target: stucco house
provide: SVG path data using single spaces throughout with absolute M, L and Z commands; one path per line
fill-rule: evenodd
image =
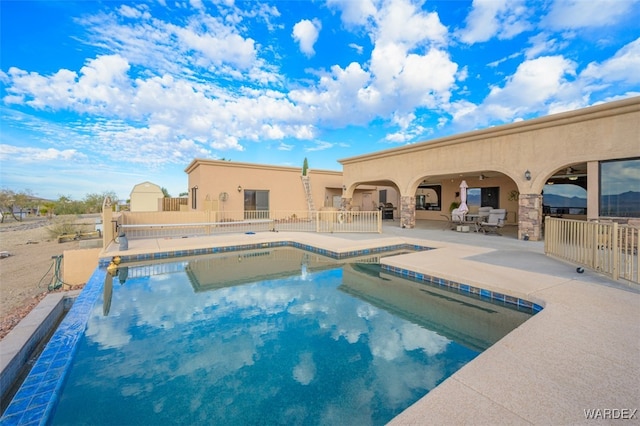
M 243 211 L 247 214 L 266 210 L 297 211 L 332 209 L 376 210 L 381 201 L 395 203 L 399 201 L 395 189 L 371 185 L 363 185 L 355 191 L 349 205 L 343 205 L 343 180 L 342 173 L 337 171 L 309 169 L 304 177 L 301 168 L 205 159 L 194 159 L 185 170 L 188 176 L 190 210 Z
M 444 220 L 453 204 L 460 202 L 460 184 L 465 180 L 470 213 L 482 205 L 507 210 L 506 224 L 518 225 L 518 238 L 536 240 L 542 239 L 543 219 L 548 215 L 580 220 L 596 220 L 604 218 L 624 222 L 630 217 L 640 217 L 640 96 L 577 110 L 422 142 L 341 160 L 343 171 L 311 170 L 303 178 L 301 168 L 201 159 L 194 159 L 185 170 L 188 175 L 190 210 L 221 209 L 247 212 L 265 210 L 317 210 L 331 208 L 350 210 L 374 210 L 385 204 L 393 206 L 390 218 L 399 219 L 398 227 L 413 228 L 417 220 Z M 577 195 L 561 197 L 558 188 Z

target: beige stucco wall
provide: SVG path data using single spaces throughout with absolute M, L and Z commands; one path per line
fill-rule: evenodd
M 87 282 L 96 268 L 97 268 L 99 255 L 103 248 L 94 248 L 91 249 L 67 250 L 63 251 L 63 280 L 65 284 L 76 285 L 83 284 Z
M 583 109 L 410 145 L 342 160 L 346 199 L 351 198 L 358 185 L 382 182 L 388 182 L 396 186 L 408 207 L 422 180 L 442 185 L 444 214 L 454 197 L 459 182 L 464 179 L 472 186 L 501 184 L 500 207 L 513 212 L 508 219 L 513 222 L 516 213 L 527 203 L 540 204 L 533 197 L 540 196 L 546 182 L 556 171 L 578 163 L 595 164 L 599 161 L 632 158 L 640 155 L 640 96 Z M 587 196 L 590 209 L 597 202 L 597 187 L 591 183 L 595 177 L 591 175 Z M 484 171 L 498 176 L 492 181 L 473 182 Z M 513 188 L 519 192 L 521 200 L 515 204 L 505 199 Z M 533 227 L 540 227 L 541 217 L 533 219 L 531 210 L 527 210 L 527 220 L 534 222 Z M 439 215 L 434 212 L 420 213 L 424 219 Z M 525 180 L 525 170 L 530 170 L 531 180 Z M 412 226 L 410 219 L 401 225 Z M 590 164 L 588 172 L 593 173 L 594 167 Z
M 189 205 L 191 210 L 193 189 L 197 186 L 196 193 L 197 201 L 196 210 L 204 209 L 204 202 L 207 196 L 212 200 L 218 200 L 221 193 L 225 192 L 229 195 L 227 200 L 219 203 L 219 208 L 228 211 L 244 211 L 244 190 L 269 190 L 269 209 L 276 210 L 307 211 L 308 207 L 301 178 L 302 172 L 301 168 L 275 166 L 256 164 L 202 159 L 196 159 L 184 170 L 188 175 L 190 196 Z M 308 175 L 310 179 L 312 196 L 316 210 L 332 203 L 333 196 L 342 196 L 342 173 L 337 171 L 318 170 L 308 169 Z
M 345 184 L 348 188 L 355 183 L 385 180 L 391 180 L 398 185 L 402 193 L 412 193 L 423 178 L 433 176 L 452 175 L 464 178 L 489 170 L 503 173 L 516 183 L 521 193 L 540 192 L 549 177 L 557 170 L 575 163 L 634 157 L 640 155 L 640 96 L 580 110 L 458 135 L 342 160 Z M 531 171 L 532 181 L 526 181 L 523 174 L 527 170 Z
M 164 197 L 161 187 L 150 182 L 144 182 L 134 186 L 130 195 L 130 211 L 134 212 L 153 211 L 160 211 L 160 206 L 159 199 Z

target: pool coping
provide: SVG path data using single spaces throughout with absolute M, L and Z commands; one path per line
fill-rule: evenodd
M 24 369 L 29 360 L 34 356 L 42 342 L 53 330 L 60 320 L 69 309 L 80 292 L 79 290 L 47 294 L 41 302 L 33 309 L 5 336 L 0 347 L 0 386 L 3 400 L 16 383 L 19 376 L 25 373 Z

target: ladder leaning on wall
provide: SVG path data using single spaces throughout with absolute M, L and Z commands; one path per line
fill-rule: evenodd
M 309 212 L 311 213 L 315 212 L 315 206 L 312 198 L 310 180 L 308 175 L 304 176 L 304 174 L 301 178 L 304 190 Z

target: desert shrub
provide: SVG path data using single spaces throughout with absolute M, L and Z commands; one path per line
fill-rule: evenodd
M 55 218 L 51 222 L 47 227 L 47 231 L 50 236 L 55 238 L 61 235 L 73 234 L 81 232 L 86 232 L 87 226 L 81 223 L 77 223 L 77 217 L 69 215 L 71 216 L 64 216 Z

